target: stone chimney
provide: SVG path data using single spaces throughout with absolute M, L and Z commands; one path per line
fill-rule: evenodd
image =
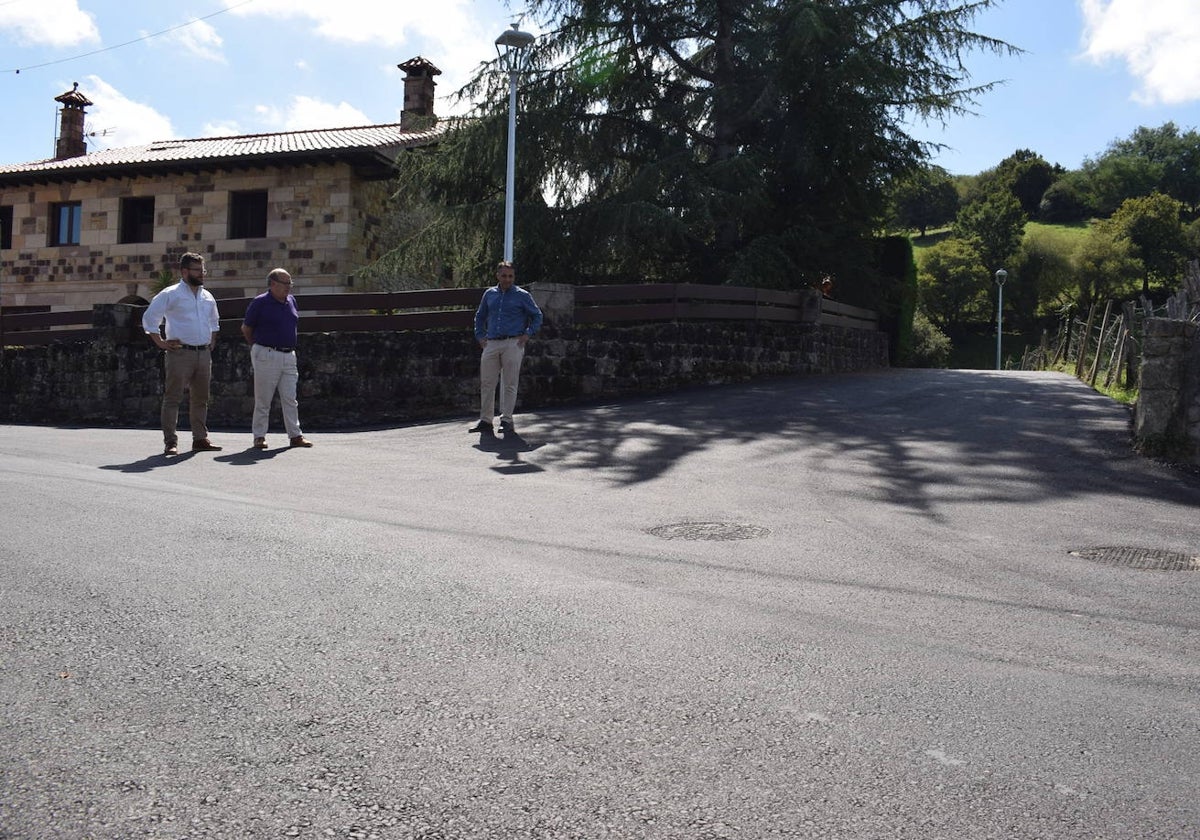
M 434 91 L 436 84 L 434 77 L 442 72 L 427 59 L 418 56 L 396 66 L 407 73 L 404 80 L 404 106 L 401 118 L 401 129 L 405 131 L 416 131 L 432 127 L 437 118 L 434 109 Z
M 85 108 L 94 104 L 78 91 L 77 81 L 71 90 L 55 98 L 55 101 L 61 103 L 59 132 L 57 137 L 55 159 L 58 160 L 86 155 L 85 128 Z

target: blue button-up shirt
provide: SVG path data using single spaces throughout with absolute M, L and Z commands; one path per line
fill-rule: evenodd
M 543 315 L 530 293 L 514 284 L 506 291 L 501 291 L 499 286 L 490 287 L 484 293 L 476 313 L 474 331 L 477 340 L 503 338 L 524 334 L 535 335 L 542 325 Z

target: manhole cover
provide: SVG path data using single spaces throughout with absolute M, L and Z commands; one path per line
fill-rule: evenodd
M 1098 547 L 1072 550 L 1071 555 L 1109 565 L 1145 570 L 1166 571 L 1200 571 L 1200 557 L 1174 552 L 1153 549 L 1130 547 Z
M 765 536 L 770 533 L 766 528 L 742 523 L 706 522 L 684 522 L 658 526 L 648 529 L 648 533 L 663 539 L 677 539 L 699 541 L 726 541 L 752 539 Z

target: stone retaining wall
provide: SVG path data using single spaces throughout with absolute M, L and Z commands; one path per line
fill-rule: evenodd
M 612 327 L 557 327 L 549 323 L 529 345 L 522 374 L 518 410 L 662 392 L 685 386 L 734 382 L 779 375 L 859 371 L 887 367 L 887 334 L 817 325 L 732 322 L 691 322 Z M 478 347 L 469 331 L 301 334 L 299 348 L 301 420 L 307 429 L 357 427 L 463 416 L 478 412 Z M 0 422 L 157 426 L 162 384 L 162 355 L 140 334 L 138 307 L 111 307 L 117 317 L 93 341 L 6 349 L 0 357 Z M 215 351 L 209 422 L 213 428 L 248 429 L 253 405 L 251 357 L 240 336 L 222 336 Z M 272 429 L 281 426 L 277 407 L 272 414 Z
M 1144 327 L 1142 359 L 1139 375 L 1139 393 L 1135 417 L 1135 435 L 1140 446 L 1147 454 L 1164 456 L 1185 463 L 1200 464 L 1200 326 L 1187 320 L 1146 319 Z

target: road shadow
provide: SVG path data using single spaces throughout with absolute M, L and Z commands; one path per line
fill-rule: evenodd
M 235 466 L 250 466 L 272 459 L 285 452 L 290 451 L 291 447 L 287 446 L 257 450 L 251 446 L 244 450 L 215 457 L 213 460 L 219 462 Z
M 501 436 L 481 434 L 474 448 L 484 452 L 494 453 L 502 463 L 490 467 L 493 471 L 508 475 L 514 475 L 544 472 L 544 468 L 534 463 L 524 460 L 521 456 L 542 448 L 544 443 L 532 444 L 514 431 Z
M 178 454 L 170 456 L 160 453 L 155 454 L 134 462 L 123 464 L 101 465 L 100 469 L 130 473 L 146 473 L 154 470 L 179 464 L 190 459 L 201 453 L 185 450 Z
M 618 484 L 632 485 L 658 479 L 683 459 L 729 441 L 758 445 L 754 457 L 767 461 L 781 450 L 801 451 L 803 468 L 817 478 L 839 474 L 879 499 L 927 514 L 949 495 L 984 501 L 1057 501 L 1112 490 L 1145 497 L 1188 499 L 1200 507 L 1200 477 L 1141 458 L 1131 447 L 1131 409 L 1097 393 L 1070 375 L 1053 373 L 898 369 L 873 373 L 794 377 L 739 385 L 715 386 L 584 409 L 538 412 L 548 450 L 538 460 L 559 470 L 603 470 Z M 756 468 L 749 455 L 746 469 Z

